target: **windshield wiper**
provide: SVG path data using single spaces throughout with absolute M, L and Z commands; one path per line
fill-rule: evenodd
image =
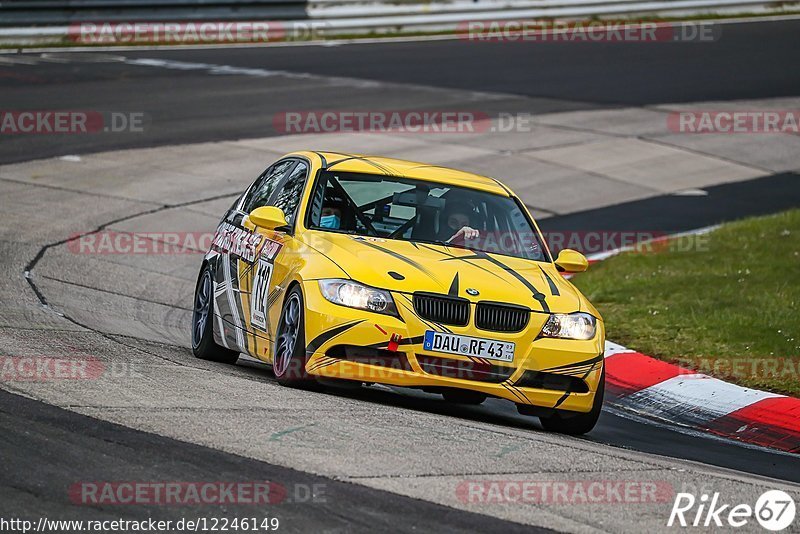
M 409 240 L 412 241 L 427 244 L 433 244 L 448 247 L 463 248 L 467 248 L 462 246 L 456 245 L 452 243 L 440 240 Z

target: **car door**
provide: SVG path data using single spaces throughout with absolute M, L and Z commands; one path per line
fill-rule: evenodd
M 277 162 L 264 171 L 229 210 L 218 227 L 212 246 L 214 285 L 214 298 L 216 329 L 221 342 L 226 347 L 250 354 L 258 351 L 257 340 L 251 335 L 249 301 L 250 284 L 253 269 L 258 267 L 260 255 L 264 245 L 264 236 L 244 226 L 246 215 L 256 207 L 268 204 L 297 163 L 298 159 L 288 158 Z
M 276 327 L 280 317 L 282 298 L 292 274 L 298 267 L 297 241 L 293 238 L 293 232 L 304 190 L 309 173 L 309 163 L 300 159 L 285 175 L 269 198 L 249 207 L 254 209 L 263 205 L 277 207 L 283 210 L 288 224 L 287 228 L 272 230 L 257 227 L 245 218 L 243 227 L 261 237 L 259 252 L 252 269 L 247 270 L 241 280 L 242 290 L 242 300 L 248 321 L 250 355 L 266 361 L 271 361 L 272 342 Z

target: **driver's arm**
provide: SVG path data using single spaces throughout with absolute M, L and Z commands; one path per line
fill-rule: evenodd
M 459 239 L 459 238 L 465 241 L 475 239 L 479 237 L 480 231 L 472 228 L 468 226 L 464 226 L 454 234 L 451 238 L 446 241 L 449 243 Z

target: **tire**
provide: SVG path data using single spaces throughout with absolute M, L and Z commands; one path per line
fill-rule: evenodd
M 568 415 L 557 412 L 553 415 L 548 417 L 540 417 L 540 421 L 542 425 L 546 430 L 569 435 L 581 435 L 590 432 L 595 426 L 599 418 L 602 409 L 605 385 L 605 367 L 602 372 L 599 386 L 595 396 L 591 411 L 587 413 L 576 413 L 572 412 Z
M 471 390 L 449 389 L 442 393 L 444 400 L 451 403 L 470 405 L 480 405 L 486 400 L 487 396 L 486 394 Z
M 200 359 L 229 364 L 235 364 L 239 356 L 238 351 L 231 350 L 217 345 L 214 340 L 213 325 L 214 305 L 212 276 L 209 268 L 206 264 L 202 270 L 196 287 L 192 320 L 192 344 L 193 354 Z
M 306 352 L 304 324 L 304 305 L 302 292 L 299 286 L 295 286 L 288 293 L 284 302 L 279 324 L 276 333 L 273 354 L 273 372 L 278 383 L 284 386 L 308 389 L 318 389 L 319 385 L 315 378 L 308 374 L 306 370 L 307 358 Z

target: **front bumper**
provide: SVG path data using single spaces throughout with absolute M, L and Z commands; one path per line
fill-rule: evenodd
M 422 339 L 426 330 L 433 329 L 414 313 L 409 295 L 393 293 L 402 319 L 344 307 L 329 302 L 322 295 L 315 280 L 303 284 L 306 309 L 306 342 L 308 355 L 307 372 L 315 376 L 412 387 L 469 389 L 522 404 L 580 412 L 590 412 L 601 377 L 603 363 L 604 325 L 599 321 L 595 339 L 585 341 L 536 338 L 548 315 L 532 313 L 528 327 L 520 333 L 504 333 L 479 330 L 471 324 L 463 328 L 448 326 L 455 334 L 514 342 L 516 347 L 514 362 L 475 361 L 467 357 L 423 350 Z

